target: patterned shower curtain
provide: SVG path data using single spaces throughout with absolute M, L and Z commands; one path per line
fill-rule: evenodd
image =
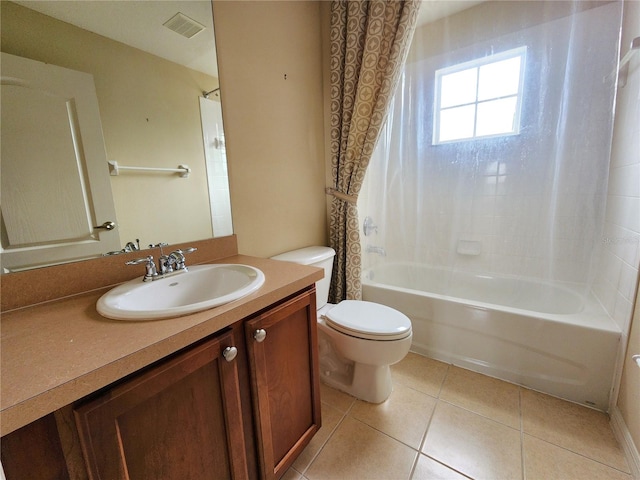
M 356 203 L 363 179 L 407 55 L 416 23 L 420 0 L 333 0 L 331 7 L 331 151 L 333 187 L 327 188 L 327 193 L 332 195 L 330 222 L 330 246 L 336 249 L 329 301 L 336 303 L 345 299 L 361 299 L 361 253 L 358 215 Z

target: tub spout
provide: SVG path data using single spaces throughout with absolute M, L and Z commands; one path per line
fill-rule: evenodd
M 386 256 L 386 252 L 384 248 L 383 247 L 368 245 L 366 247 L 366 253 L 374 253 L 378 254 L 382 256 Z

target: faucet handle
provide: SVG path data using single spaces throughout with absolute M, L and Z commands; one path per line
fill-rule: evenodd
M 136 265 L 153 261 L 153 258 L 150 254 L 148 257 L 140 258 L 135 259 L 125 262 L 126 265 Z
M 157 276 L 157 272 L 155 264 L 153 258 L 150 254 L 149 256 L 142 258 L 135 259 L 125 262 L 126 265 L 136 265 L 144 263 L 146 268 L 146 272 L 143 278 L 143 281 L 148 281 L 152 279 Z
M 192 253 L 198 249 L 194 247 L 190 247 L 183 250 L 179 249 L 174 251 L 169 254 L 169 259 L 172 259 L 175 264 L 175 270 L 177 271 L 179 270 L 188 271 L 188 270 L 185 264 L 185 254 Z

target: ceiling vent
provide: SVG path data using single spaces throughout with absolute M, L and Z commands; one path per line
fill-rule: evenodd
M 179 12 L 166 22 L 163 25 L 173 31 L 187 38 L 191 38 L 206 28 L 205 26 L 185 15 Z

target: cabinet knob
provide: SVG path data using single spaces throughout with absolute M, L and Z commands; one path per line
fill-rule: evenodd
M 256 341 L 260 343 L 261 342 L 265 340 L 267 333 L 264 329 L 259 329 L 255 331 L 253 336 Z
M 238 352 L 236 347 L 226 347 L 223 352 L 222 354 L 226 361 L 229 362 L 233 361 L 236 357 Z

